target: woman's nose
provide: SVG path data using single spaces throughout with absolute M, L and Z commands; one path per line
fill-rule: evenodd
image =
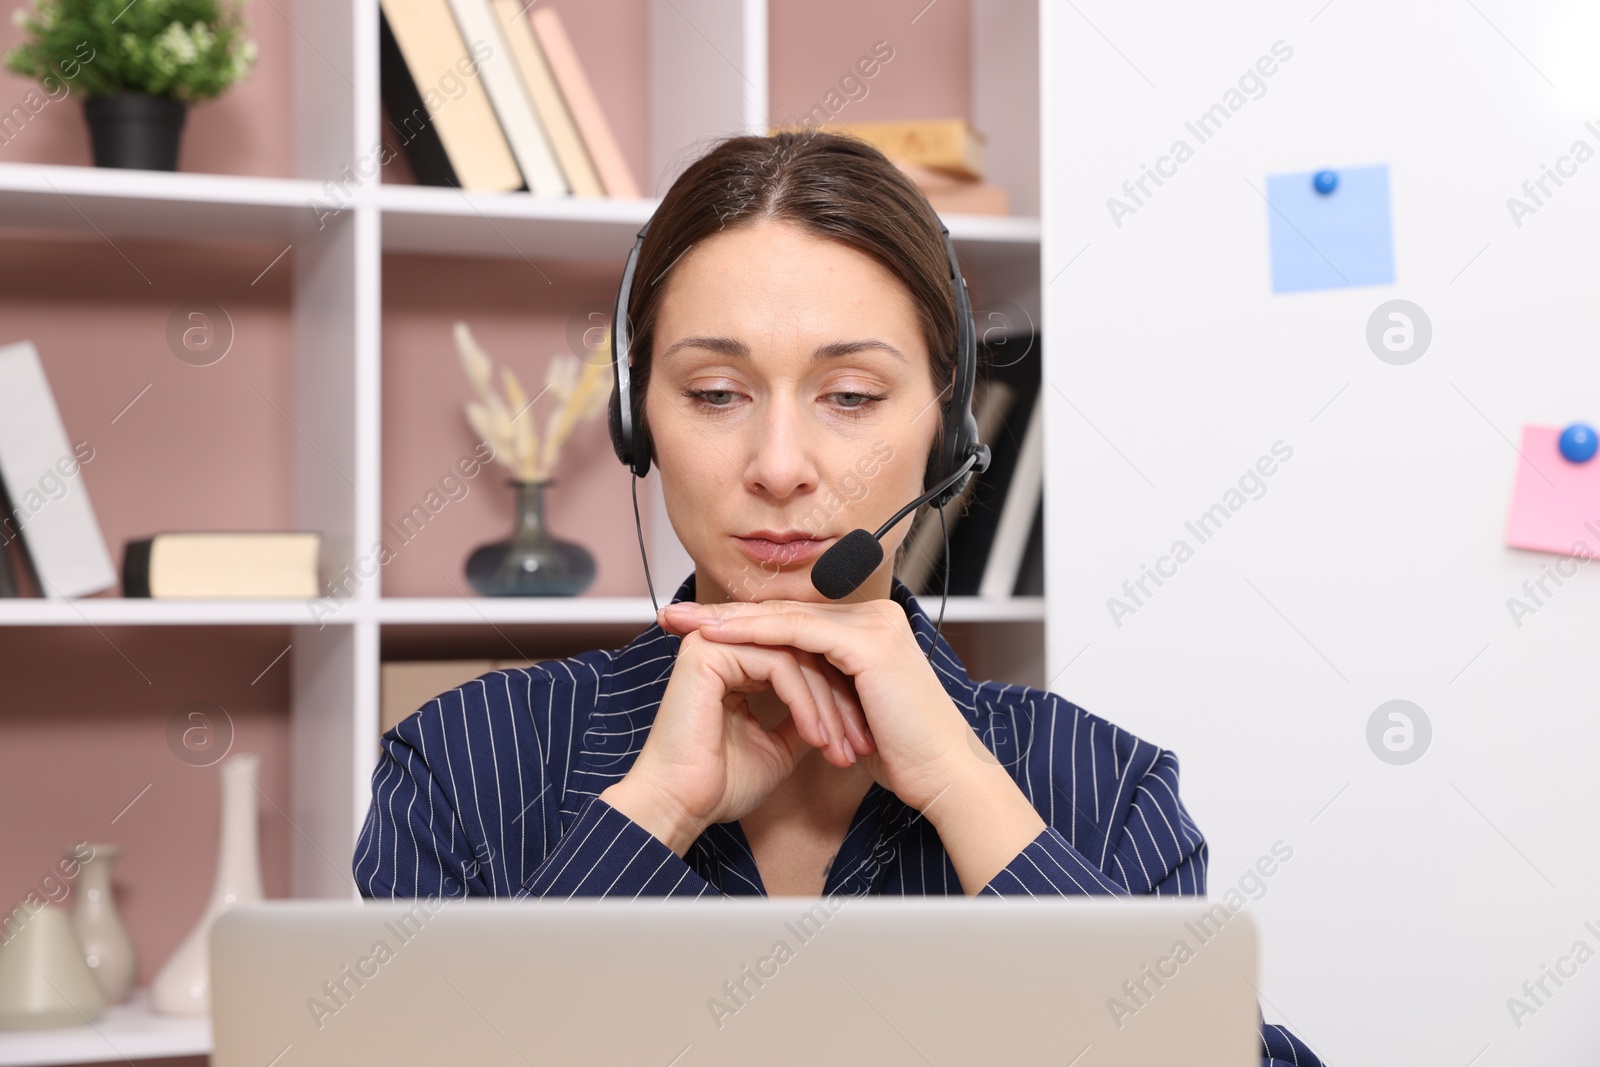
M 783 496 L 816 485 L 816 469 L 814 457 L 816 426 L 799 404 L 775 401 L 767 404 L 760 416 L 752 421 L 752 438 L 749 443 L 750 454 L 749 479 L 774 495 Z

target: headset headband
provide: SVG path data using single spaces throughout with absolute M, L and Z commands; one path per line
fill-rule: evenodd
M 980 457 L 966 477 L 960 478 L 931 503 L 940 508 L 959 493 L 972 473 L 984 471 L 988 465 L 989 449 L 978 442 L 977 424 L 970 405 L 977 371 L 975 330 L 967 285 L 960 271 L 952 239 L 944 221 L 938 221 L 947 254 L 957 315 L 957 365 L 952 394 L 944 406 L 944 430 L 936 465 L 925 472 L 924 489 L 936 485 L 976 452 Z M 611 331 L 615 388 L 610 401 L 609 422 L 613 447 L 620 461 L 639 479 L 648 476 L 651 450 L 643 444 L 643 433 L 636 423 L 631 383 L 631 339 L 627 319 L 637 262 L 653 217 L 643 225 L 626 260 L 613 314 Z

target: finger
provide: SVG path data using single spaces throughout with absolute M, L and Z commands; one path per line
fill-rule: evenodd
M 876 749 L 872 734 L 852 678 L 837 669 L 830 662 L 825 665 L 826 676 L 833 691 L 836 705 L 840 710 L 854 751 L 857 756 L 871 755 Z
M 791 650 L 750 646 L 723 646 L 732 649 L 737 669 L 754 682 L 766 682 L 787 707 L 797 723 L 799 735 L 813 747 L 825 749 L 830 742 L 823 725 L 823 712 L 812 689 Z
M 834 702 L 833 691 L 826 679 L 814 665 L 803 662 L 805 655 L 788 648 L 773 648 L 764 650 L 776 660 L 778 672 L 786 679 L 793 678 L 788 687 L 805 695 L 797 725 L 801 726 L 816 739 L 813 743 L 836 766 L 847 767 L 854 761 L 845 750 L 843 730 Z M 789 707 L 792 716 L 795 712 L 795 702 L 786 691 L 778 691 L 779 698 Z
M 773 607 L 768 603 L 739 605 L 735 608 L 714 607 L 719 625 L 703 625 L 705 619 L 700 620 L 699 631 L 709 638 L 724 643 L 745 643 L 772 646 L 786 646 L 824 656 L 852 676 L 866 668 L 868 657 L 865 626 L 877 626 L 863 620 L 859 612 L 846 614 L 812 611 L 812 605 L 791 603 L 786 607 Z
M 668 611 L 665 607 L 657 610 L 657 622 L 666 633 L 682 636 L 698 628 L 695 618 L 688 612 L 681 613 Z
M 812 746 L 801 735 L 796 717 L 791 711 L 774 729 L 767 731 L 786 752 L 790 760 L 791 769 Z
M 854 754 L 850 749 L 844 725 L 843 714 L 839 706 L 835 688 L 831 683 L 825 671 L 828 666 L 826 660 L 814 654 L 788 651 L 793 656 L 811 686 L 829 736 L 829 745 L 826 751 L 832 762 L 841 767 L 848 766 L 854 762 Z
M 765 602 L 757 604 L 741 604 L 728 615 L 719 615 L 720 625 L 704 625 L 706 618 L 694 623 L 702 635 L 723 644 L 746 643 L 772 647 L 790 647 L 801 657 L 812 656 L 840 677 L 827 685 L 827 693 L 818 693 L 817 701 L 835 742 L 828 749 L 835 764 L 848 767 L 852 758 L 875 751 L 863 710 L 855 693 L 853 677 L 837 667 L 834 662 L 859 652 L 861 632 L 859 625 L 809 612 L 812 606 L 790 602 Z M 852 753 L 843 751 L 847 739 Z M 845 693 L 843 700 L 834 694 Z
M 857 675 L 879 659 L 864 643 L 861 634 L 886 627 L 900 638 L 912 653 L 921 655 L 902 607 L 891 601 L 872 601 L 848 604 L 820 604 L 807 601 L 773 600 L 700 605 L 681 616 L 663 611 L 663 628 L 671 632 L 696 631 L 725 643 L 744 643 L 790 647 L 823 655 L 850 675 Z
M 861 750 L 856 749 L 856 742 L 864 740 L 851 714 L 851 705 L 857 704 L 850 690 L 853 686 L 840 685 L 840 672 L 826 658 L 812 653 L 797 653 L 813 657 L 818 665 L 818 679 L 826 687 L 829 706 L 837 717 L 832 724 L 842 736 L 850 739 L 851 755 L 861 755 Z

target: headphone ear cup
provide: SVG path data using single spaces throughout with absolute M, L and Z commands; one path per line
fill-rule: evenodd
M 634 421 L 635 432 L 632 448 L 633 471 L 637 478 L 646 478 L 650 471 L 653 452 L 653 444 L 649 430 L 643 419 L 643 412 L 639 410 Z
M 632 467 L 629 444 L 624 438 L 621 423 L 620 384 L 616 382 L 614 375 L 614 387 L 608 403 L 608 422 L 610 437 L 614 451 L 621 462 Z

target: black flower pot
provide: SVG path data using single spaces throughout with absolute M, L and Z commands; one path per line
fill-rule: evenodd
M 180 136 L 188 106 L 174 99 L 139 93 L 122 93 L 110 96 L 90 97 L 84 101 L 85 114 L 90 128 L 94 165 L 102 167 L 176 171 Z

